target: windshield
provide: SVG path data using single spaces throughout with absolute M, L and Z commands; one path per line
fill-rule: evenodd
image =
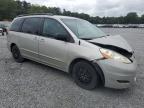
M 60 19 L 65 23 L 63 24 L 67 24 L 66 25 L 78 38 L 83 39 L 90 39 L 99 38 L 107 35 L 94 25 L 90 23 L 87 21 L 79 19 Z

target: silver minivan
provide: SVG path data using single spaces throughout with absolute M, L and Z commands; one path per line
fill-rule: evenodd
M 30 59 L 38 62 L 58 69 L 67 72 L 71 74 L 75 81 L 77 85 L 83 88 L 88 90 L 93 89 L 101 85 L 107 87 L 120 89 L 127 88 L 136 81 L 136 61 L 134 56 L 134 52 L 130 46 L 121 36 L 117 35 L 113 36 L 107 35 L 102 31 L 94 25 L 84 20 L 77 18 L 65 16 L 60 16 L 48 14 L 36 14 L 34 15 L 22 15 L 15 18 L 12 23 L 7 36 L 7 44 L 9 49 L 12 53 L 13 57 L 15 61 L 20 63 L 24 61 L 24 58 Z

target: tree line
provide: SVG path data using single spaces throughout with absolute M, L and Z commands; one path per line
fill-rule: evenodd
M 61 10 L 60 8 L 56 7 L 49 7 L 37 5 L 35 5 L 25 1 L 13 0 L 0 0 L 0 20 L 11 20 L 17 16 L 21 14 L 25 14 L 38 13 L 52 13 L 57 15 L 61 15 L 70 16 L 81 18 L 90 21 L 91 23 L 98 24 L 144 24 L 144 14 L 140 16 L 138 16 L 136 12 L 131 12 L 126 15 L 127 16 L 113 17 L 102 17 L 96 16 L 94 17 L 84 13 L 73 12 L 65 10 L 66 9 Z

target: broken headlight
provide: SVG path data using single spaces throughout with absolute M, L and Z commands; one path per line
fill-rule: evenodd
M 108 59 L 112 59 L 125 63 L 129 64 L 130 63 L 132 62 L 126 57 L 114 51 L 108 49 L 100 48 L 100 51 L 104 58 Z

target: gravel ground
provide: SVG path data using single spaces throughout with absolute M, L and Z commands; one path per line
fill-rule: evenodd
M 75 84 L 70 76 L 67 74 L 58 70 L 40 64 L 32 61 L 28 60 L 21 64 L 15 62 L 12 57 L 6 46 L 6 38 L 0 36 L 0 108 L 143 108 L 144 106 L 144 29 L 114 29 L 106 28 L 102 30 L 109 34 L 121 34 L 131 45 L 134 49 L 136 54 L 136 58 L 138 62 L 137 75 L 137 80 L 136 84 L 132 87 L 128 89 L 123 90 L 119 90 L 111 89 L 103 87 L 90 91 L 82 89 Z

